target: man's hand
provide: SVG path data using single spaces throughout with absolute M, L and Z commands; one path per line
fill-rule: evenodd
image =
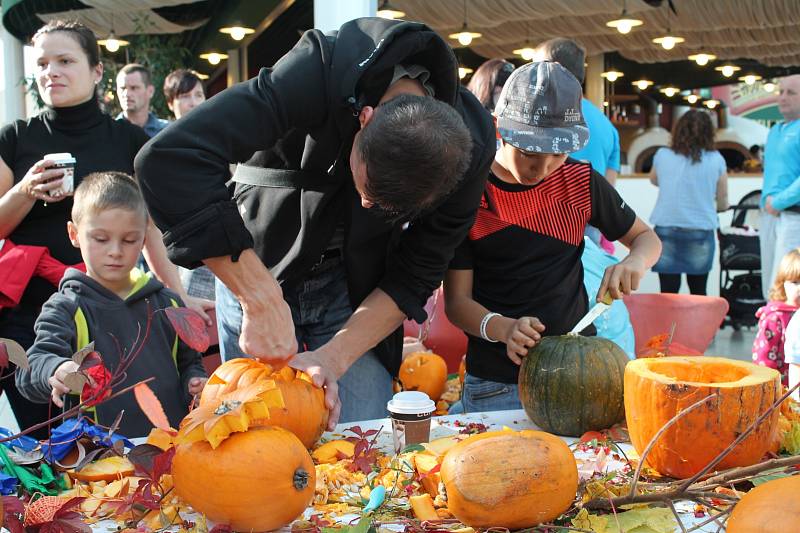
M 771 195 L 766 197 L 765 204 L 765 211 L 766 211 L 770 214 L 776 217 L 780 215 L 780 211 L 775 209 L 772 205 L 772 197 Z
M 321 388 L 325 391 L 325 405 L 330 410 L 327 430 L 334 430 L 340 416 L 341 404 L 338 393 L 338 380 L 344 372 L 337 368 L 334 363 L 335 358 L 322 355 L 317 351 L 310 351 L 298 354 L 288 363 L 291 367 L 302 371 L 309 375 L 314 385 Z
M 530 348 L 534 347 L 541 339 L 541 333 L 545 330 L 545 326 L 536 317 L 522 317 L 514 321 L 506 336 L 503 340 L 506 344 L 507 350 L 507 355 L 511 361 L 517 365 L 521 365 L 523 357 L 527 355 Z
M 606 269 L 600 286 L 597 293 L 597 302 L 608 291 L 611 295 L 613 299 L 619 299 L 637 289 L 646 269 L 644 261 L 637 256 L 630 255 L 618 263 L 610 266 Z
M 213 324 L 208 312 L 215 308 L 215 302 L 210 300 L 187 295 L 183 299 L 186 307 L 198 313 L 209 327 Z
M 188 392 L 192 397 L 201 393 L 205 385 L 209 378 L 193 377 L 195 378 L 191 378 L 188 384 Z
M 243 352 L 253 357 L 276 366 L 282 366 L 293 356 L 297 353 L 297 342 L 290 308 L 285 301 L 281 300 L 274 305 L 250 307 L 242 302 L 243 317 L 239 345 Z
M 70 392 L 70 388 L 63 382 L 66 376 L 77 371 L 80 366 L 75 362 L 70 360 L 62 363 L 48 380 L 48 381 L 52 387 L 51 396 L 53 403 L 59 407 L 64 407 L 63 396 Z

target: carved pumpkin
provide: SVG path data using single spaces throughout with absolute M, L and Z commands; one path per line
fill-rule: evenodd
M 638 453 L 642 454 L 652 437 L 679 412 L 711 394 L 717 395 L 681 418 L 660 436 L 646 458 L 647 463 L 662 474 L 678 478 L 687 478 L 697 473 L 727 447 L 779 398 L 780 375 L 777 371 L 750 363 L 717 357 L 676 357 L 638 359 L 629 363 L 625 371 L 625 403 L 627 423 L 631 441 Z M 718 470 L 754 464 L 762 458 L 774 439 L 779 413 L 776 409 L 773 415 L 764 420 L 754 431 L 716 466 Z
M 626 354 L 613 342 L 603 338 L 573 335 L 544 337 L 523 360 L 518 377 L 520 401 L 530 419 L 542 430 L 560 435 L 579 437 L 587 431 L 607 429 L 624 418 L 623 395 L 623 379 L 625 365 L 629 362 Z
M 431 352 L 416 352 L 408 355 L 403 361 L 399 371 L 399 378 L 404 390 L 414 390 L 426 393 L 434 402 L 438 401 L 444 391 L 447 378 L 447 365 L 444 359 L 440 356 Z
M 769 533 L 794 530 L 800 523 L 800 474 L 795 476 L 776 479 L 762 484 L 749 491 L 735 506 L 726 525 L 726 533 Z
M 471 527 L 501 527 L 511 529 L 526 528 L 555 519 L 570 507 L 576 495 L 578 484 L 578 474 L 575 459 L 569 448 L 560 438 L 541 431 L 524 430 L 519 432 L 509 431 L 489 432 L 472 436 L 456 444 L 445 455 L 440 472 L 446 491 L 448 509 L 458 520 Z
M 218 524 L 228 524 L 236 531 L 271 531 L 290 523 L 304 511 L 313 498 L 315 485 L 315 469 L 310 455 L 298 438 L 290 432 L 278 427 L 264 426 L 233 434 L 214 449 L 205 441 L 178 445 L 172 464 L 174 487 L 178 495 L 196 510 Z
M 253 359 L 245 358 L 237 358 L 224 363 L 215 370 L 205 387 L 200 398 L 200 406 L 217 398 L 221 395 L 251 384 L 262 379 L 274 380 L 283 398 L 283 407 L 270 408 L 268 424 L 282 427 L 294 433 L 308 449 L 312 448 L 320 438 L 327 425 L 329 413 L 325 406 L 323 390 L 313 385 L 306 374 L 287 367 L 275 372 L 270 365 Z M 255 421 L 253 425 L 262 425 L 260 421 Z

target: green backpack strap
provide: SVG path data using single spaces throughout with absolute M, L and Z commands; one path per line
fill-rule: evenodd
M 177 354 L 179 343 L 179 338 L 176 332 L 172 350 L 172 355 L 173 361 L 177 370 L 178 369 L 177 358 Z M 180 306 L 176 300 L 172 298 L 170 298 L 171 303 L 173 307 L 178 308 Z
M 80 350 L 88 345 L 91 341 L 89 333 L 87 320 L 81 308 L 79 306 L 74 315 L 74 320 L 76 328 L 76 350 Z M 98 423 L 97 413 L 96 408 L 93 406 L 86 409 L 86 413 L 91 413 L 95 423 Z

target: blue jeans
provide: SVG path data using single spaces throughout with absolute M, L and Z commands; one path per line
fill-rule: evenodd
M 344 265 L 341 258 L 330 258 L 314 267 L 306 279 L 298 283 L 296 287 L 284 291 L 284 297 L 291 309 L 299 350 L 316 350 L 329 341 L 341 328 L 352 314 L 348 293 Z M 386 403 L 393 397 L 391 376 L 372 351 L 368 351 L 359 358 L 338 381 L 340 399 L 342 403 L 340 422 L 380 418 L 387 417 Z M 223 360 L 248 356 L 241 351 L 238 341 L 241 329 L 242 311 L 237 299 L 218 278 L 216 284 L 216 309 L 220 351 Z
M 523 409 L 518 396 L 518 384 L 508 384 L 482 379 L 467 373 L 465 377 L 461 400 L 452 406 L 448 413 L 455 414 L 518 409 Z

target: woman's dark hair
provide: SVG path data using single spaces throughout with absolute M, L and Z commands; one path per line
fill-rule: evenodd
M 90 66 L 95 68 L 100 62 L 100 53 L 96 37 L 92 30 L 80 23 L 76 21 L 53 20 L 38 29 L 31 39 L 31 44 L 34 44 L 37 39 L 43 35 L 55 32 L 63 32 L 67 33 L 74 38 L 86 54 Z
M 194 70 L 186 69 L 178 69 L 168 74 L 164 80 L 163 91 L 166 101 L 171 102 L 180 95 L 190 92 L 198 83 L 202 84 L 201 80 Z
M 494 107 L 494 91 L 495 87 L 503 87 L 508 78 L 515 68 L 513 64 L 503 59 L 494 58 L 485 62 L 477 69 L 466 88 L 473 93 L 484 107 L 489 111 L 493 111 Z
M 704 111 L 692 109 L 680 117 L 673 130 L 671 145 L 672 150 L 691 159 L 695 163 L 700 161 L 704 150 L 714 150 L 714 130 L 710 116 Z

